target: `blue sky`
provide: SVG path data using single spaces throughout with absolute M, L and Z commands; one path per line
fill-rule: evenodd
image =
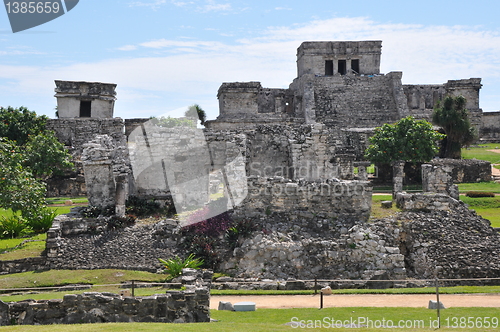
M 473 1 L 424 0 L 418 1 L 321 1 L 157 0 L 81 0 L 73 10 L 50 22 L 23 32 L 12 34 L 5 9 L 0 8 L 0 106 L 23 106 L 54 118 L 54 80 L 81 80 L 117 83 L 117 99 L 114 116 L 126 118 L 147 117 L 185 109 L 193 103 L 199 103 L 213 120 L 218 114 L 217 91 L 222 82 L 245 81 L 260 81 L 264 87 L 285 88 L 296 78 L 296 50 L 302 41 L 323 40 L 383 40 L 381 72 L 403 71 L 403 84 L 428 84 L 445 83 L 448 79 L 483 77 L 480 104 L 484 111 L 500 111 L 500 4 L 499 0 Z

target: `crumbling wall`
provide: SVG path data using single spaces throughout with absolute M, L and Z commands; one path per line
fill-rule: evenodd
M 234 213 L 244 215 L 257 213 L 264 216 L 270 212 L 292 212 L 305 211 L 311 214 L 322 214 L 329 218 L 367 220 L 371 209 L 372 188 L 367 181 L 341 181 L 337 180 L 313 181 L 284 179 L 283 177 L 264 178 L 260 177 L 248 177 L 248 196 Z
M 392 279 L 404 279 L 406 275 L 404 264 L 404 256 L 400 253 L 396 240 L 399 235 L 399 229 L 395 223 L 387 220 L 382 222 L 370 224 L 358 223 L 348 228 L 346 223 L 321 218 L 313 223 L 317 225 L 319 233 L 311 234 L 312 222 L 306 232 L 297 231 L 301 228 L 300 216 L 295 220 L 289 220 L 288 225 L 288 231 L 267 231 L 270 233 L 259 233 L 244 241 L 241 246 L 235 249 L 231 258 L 222 264 L 222 269 L 235 276 L 249 278 L 274 279 L 287 279 L 291 277 L 299 279 L 311 280 L 315 278 L 322 279 L 357 279 L 368 280 L 376 275 L 383 274 Z
M 123 297 L 119 295 L 105 292 L 101 293 L 91 292 L 65 295 L 63 299 L 51 300 L 30 300 L 7 303 L 0 301 L 0 307 L 1 325 L 36 325 L 69 324 L 105 323 L 118 322 L 122 323 L 137 322 L 186 323 L 203 322 L 210 322 L 209 299 L 209 288 L 197 288 L 192 290 L 167 292 L 167 294 L 161 294 L 145 297 Z
M 316 77 L 313 82 L 314 96 L 315 121 L 322 123 L 332 128 L 372 127 L 379 126 L 385 123 L 391 123 L 395 122 L 401 118 L 402 113 L 407 112 L 405 105 L 400 105 L 398 96 L 395 91 L 395 85 L 400 84 L 401 77 L 397 75 L 399 73 L 391 73 L 386 75 L 355 77 L 344 76 L 336 77 Z M 402 95 L 402 89 L 399 91 Z
M 492 173 L 490 162 L 482 160 L 470 159 L 453 159 L 443 158 L 437 159 L 437 158 L 428 162 L 428 164 L 439 167 L 451 167 L 451 179 L 453 183 L 463 183 L 486 182 L 491 181 Z
M 419 212 L 406 212 L 397 216 L 397 220 L 402 224 L 401 235 L 401 247 L 405 256 L 406 268 L 409 277 L 416 278 L 433 278 L 437 265 L 443 269 L 439 274 L 440 278 L 458 279 L 463 278 L 500 278 L 500 234 L 491 227 L 489 221 L 482 218 L 463 204 L 459 204 L 447 211 L 431 211 L 427 213 Z M 458 284 L 494 284 L 498 281 L 470 281 L 454 282 Z
M 479 134 L 481 142 L 487 143 L 488 142 L 500 143 L 500 112 L 484 112 L 482 116 L 482 120 L 481 127 Z
M 70 196 L 81 196 L 86 195 L 86 189 L 82 162 L 81 157 L 83 150 L 83 145 L 93 139 L 95 135 L 107 135 L 111 137 L 115 146 L 120 147 L 126 146 L 126 141 L 123 132 L 123 120 L 119 118 L 106 119 L 92 118 L 65 118 L 61 119 L 49 119 L 47 122 L 47 128 L 54 131 L 58 140 L 68 148 L 68 152 L 72 155 L 72 160 L 75 165 L 75 171 L 69 172 L 62 176 L 56 176 L 47 180 L 47 197 Z

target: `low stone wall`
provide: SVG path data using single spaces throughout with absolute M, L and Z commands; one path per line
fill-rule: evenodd
M 464 183 L 487 182 L 491 181 L 492 177 L 491 168 L 491 163 L 487 161 L 482 160 L 470 159 L 450 159 L 444 158 L 442 159 L 435 159 L 431 160 L 428 164 L 435 166 L 447 166 L 451 167 L 451 175 L 453 183 Z
M 486 143 L 490 142 L 495 143 L 500 143 L 500 112 L 482 112 L 482 125 L 480 131 L 480 142 Z
M 162 294 L 145 297 L 124 297 L 111 293 L 99 293 L 91 292 L 78 295 L 74 294 L 64 296 L 63 300 L 29 300 L 7 303 L 0 301 L 0 325 L 37 325 L 60 324 L 102 323 L 115 322 L 148 322 L 179 323 L 210 322 L 209 299 L 209 288 L 197 288 L 192 290 L 180 291 L 170 291 L 166 294 Z
M 3 274 L 21 273 L 26 272 L 40 270 L 47 270 L 46 261 L 46 257 L 41 257 L 35 257 L 27 258 L 16 260 L 4 261 L 0 261 L 0 275 Z
M 435 193 L 427 193 L 409 194 L 404 192 L 402 193 L 396 193 L 396 205 L 401 209 L 407 211 L 428 211 L 439 210 L 441 211 L 454 209 L 459 206 L 463 203 L 445 194 Z

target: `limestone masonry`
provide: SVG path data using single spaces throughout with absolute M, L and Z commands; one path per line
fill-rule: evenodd
M 97 206 L 115 204 L 117 215 L 124 215 L 126 197 L 132 195 L 163 200 L 174 198 L 178 212 L 193 205 L 209 203 L 210 195 L 221 194 L 226 197 L 224 209 L 230 209 L 233 220 L 250 220 L 260 230 L 232 250 L 216 248 L 224 260 L 218 268 L 241 278 L 343 278 L 368 280 L 382 275 L 392 279 L 429 276 L 434 263 L 444 264 L 436 254 L 436 241 L 423 239 L 409 221 L 402 226 L 395 220 L 382 220 L 367 223 L 371 211 L 372 191 L 363 154 L 375 127 L 412 115 L 417 118 L 429 119 L 436 102 L 448 95 L 466 97 L 471 119 L 485 141 L 500 140 L 500 113 L 484 114 L 479 107 L 480 78 L 452 80 L 440 85 L 403 85 L 401 72 L 380 73 L 382 41 L 304 42 L 297 50 L 297 76 L 287 89 L 265 88 L 258 82 L 234 82 L 221 84 L 217 95 L 220 105 L 218 118 L 207 122 L 204 130 L 193 127 L 161 128 L 147 119 L 113 119 L 116 84 L 56 81 L 59 119 L 50 120 L 48 125 L 71 151 L 78 170 L 64 178 L 52 179 L 49 185 L 50 195 L 88 195 L 90 203 Z M 102 230 L 102 219 L 83 218 L 76 213 L 57 218 L 48 236 L 46 261 L 35 263 L 46 268 L 86 268 L 119 267 L 154 271 L 159 268 L 156 257 L 179 254 L 179 220 L 165 220 L 155 225 L 138 225 L 121 230 Z M 457 200 L 456 183 L 462 181 L 485 181 L 491 178 L 490 163 L 435 160 L 423 167 L 424 194 L 395 194 L 397 204 L 420 221 L 418 230 L 434 231 L 441 220 L 457 220 L 456 209 L 490 239 L 497 239 L 498 235 L 490 230 L 483 219 L 470 212 Z M 493 265 L 480 267 L 483 275 L 499 273 L 497 262 L 486 254 Z M 457 271 L 468 276 L 464 267 L 451 265 L 445 269 L 448 276 Z M 4 264 L 6 270 L 25 270 L 26 263 Z M 184 188 L 196 184 L 196 194 L 187 194 Z M 396 183 L 402 183 L 401 174 L 395 173 Z M 174 159 L 178 164 L 167 164 L 167 159 Z M 415 251 L 426 254 L 425 261 Z

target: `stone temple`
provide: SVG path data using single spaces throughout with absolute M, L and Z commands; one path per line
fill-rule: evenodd
M 435 102 L 448 95 L 464 95 L 472 121 L 483 141 L 500 141 L 500 112 L 484 114 L 479 107 L 480 78 L 469 78 L 436 85 L 402 85 L 402 72 L 380 73 L 382 41 L 302 42 L 297 52 L 297 76 L 287 89 L 264 88 L 259 82 L 222 83 L 217 94 L 220 105 L 218 118 L 207 122 L 205 128 L 167 128 L 156 126 L 148 119 L 122 119 L 113 117 L 115 84 L 56 81 L 59 119 L 50 120 L 48 125 L 70 150 L 78 167 L 77 172 L 49 183 L 50 194 L 56 196 L 87 194 L 94 204 L 115 204 L 117 213 L 124 210 L 124 199 L 131 195 L 166 200 L 170 195 L 183 208 L 200 202 L 208 207 L 213 193 L 221 188 L 227 203 L 221 200 L 235 221 L 249 221 L 260 230 L 226 253 L 219 270 L 236 276 L 266 278 L 343 278 L 367 280 L 382 275 L 382 279 L 403 279 L 407 277 L 432 277 L 436 264 L 444 267 L 443 275 L 461 277 L 500 276 L 500 262 L 497 252 L 478 248 L 486 257 L 479 260 L 467 251 L 487 239 L 500 250 L 497 233 L 482 219 L 453 198 L 456 193 L 454 182 L 458 167 L 450 164 L 424 166 L 426 195 L 401 194 L 395 197 L 404 208 L 421 212 L 409 212 L 400 219 L 386 219 L 368 223 L 372 201 L 372 184 L 369 180 L 363 153 L 374 128 L 410 115 L 420 119 L 430 119 Z M 72 246 L 82 248 L 92 245 L 92 240 L 77 244 L 78 238 L 69 236 L 87 233 L 89 222 L 62 216 L 51 232 L 47 256 L 51 267 L 100 268 L 120 261 L 129 268 L 154 269 L 158 263 L 151 251 L 155 246 L 141 246 L 121 260 L 123 247 L 92 260 L 78 252 L 99 252 L 96 247 L 71 251 Z M 177 234 L 167 228 L 178 221 L 169 220 L 147 237 L 176 249 Z M 478 233 L 470 234 L 470 242 L 457 245 L 454 235 L 442 238 L 443 231 L 452 233 L 461 227 L 479 229 Z M 175 188 L 191 182 L 198 187 L 197 195 L 192 197 Z M 468 267 L 495 260 L 494 266 L 477 270 Z M 474 176 L 475 181 L 491 178 L 491 167 L 488 163 L 484 177 Z M 450 240 L 446 255 L 440 254 L 441 241 Z M 105 233 L 98 235 L 107 246 L 111 241 Z M 180 162 L 170 168 L 167 158 Z M 437 242 L 427 236 L 427 230 L 436 236 Z M 155 235 L 167 234 L 167 240 Z

